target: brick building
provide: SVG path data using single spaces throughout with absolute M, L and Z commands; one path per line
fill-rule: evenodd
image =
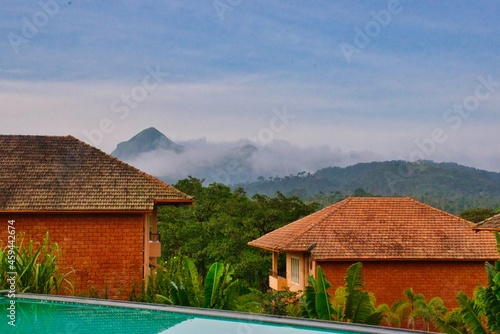
M 265 235 L 249 243 L 249 245 L 273 252 L 273 266 L 269 281 L 272 289 L 281 289 L 284 285 L 295 291 L 304 289 L 309 274 L 315 275 L 317 265 L 321 266 L 332 286 L 332 294 L 338 286 L 343 285 L 347 267 L 361 260 L 367 290 L 374 293 L 378 303 L 392 304 L 396 300 L 401 299 L 403 290 L 409 287 L 429 299 L 438 296 L 450 307 L 457 306 L 455 293 L 462 290 L 470 296 L 478 283 L 487 284 L 487 278 L 484 266 L 485 261 L 495 261 L 498 257 L 495 238 L 491 233 L 477 233 L 472 230 L 472 223 L 409 198 L 357 197 L 351 197 Z M 279 275 L 278 253 L 286 253 L 286 274 Z
M 7 244 L 7 220 L 15 220 L 16 235 L 18 239 L 23 235 L 26 240 L 42 241 L 48 230 L 51 242 L 57 242 L 63 251 L 58 265 L 65 270 L 72 268 L 76 271 L 71 277 L 77 294 L 93 289 L 101 292 L 107 289 L 109 297 L 115 299 L 125 299 L 135 283 L 139 286 L 149 272 L 149 267 L 160 255 L 161 245 L 158 238 L 156 210 L 159 205 L 192 204 L 192 198 L 157 179 L 71 136 L 20 136 L 0 135 L 0 220 L 5 228 L 0 228 L 0 242 L 3 247 Z

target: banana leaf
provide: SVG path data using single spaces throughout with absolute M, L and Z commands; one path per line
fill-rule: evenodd
M 196 307 L 201 307 L 203 304 L 203 291 L 201 285 L 200 278 L 196 267 L 193 261 L 186 257 L 183 261 L 183 267 L 185 274 L 187 283 L 190 287 L 192 305 Z
M 224 265 L 216 262 L 210 267 L 205 279 L 204 298 L 204 308 L 214 308 L 218 301 L 217 299 L 217 295 L 219 291 L 219 285 L 222 277 L 224 273 Z
M 481 320 L 481 313 L 480 309 L 473 300 L 468 298 L 464 292 L 457 292 L 457 300 L 461 308 L 461 313 L 464 321 L 469 331 L 474 334 L 484 334 L 488 333 L 483 324 Z
M 320 266 L 318 266 L 316 275 L 317 276 L 316 283 L 315 304 L 317 312 L 318 319 L 327 320 L 332 320 L 332 315 L 334 312 L 331 305 L 331 298 L 327 290 L 332 285 L 326 280 L 326 276 Z

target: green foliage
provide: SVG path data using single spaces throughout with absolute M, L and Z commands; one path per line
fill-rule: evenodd
M 474 300 L 468 298 L 466 294 L 462 292 L 457 292 L 457 299 L 461 308 L 461 312 L 462 318 L 469 332 L 476 334 L 485 334 L 489 331 L 485 328 L 485 324 L 483 322 L 483 312 L 479 304 Z M 496 330 L 493 331 L 496 332 Z
M 345 288 L 341 290 L 337 289 L 334 305 L 327 290 L 332 286 L 327 281 L 325 275 L 320 266 L 317 267 L 316 278 L 315 280 L 311 274 L 308 278 L 308 284 L 301 299 L 303 317 L 326 320 L 335 320 L 374 325 L 379 325 L 383 317 L 383 310 L 376 310 L 372 299 L 369 294 L 365 289 L 362 274 L 362 267 L 361 263 L 355 263 L 348 268 L 345 280 Z
M 394 314 L 397 314 L 402 321 L 407 321 L 407 327 L 410 328 L 415 329 L 415 321 L 418 319 L 422 320 L 426 325 L 428 330 L 435 319 L 442 319 L 448 310 L 445 307 L 441 298 L 437 297 L 432 298 L 428 303 L 423 294 L 415 293 L 412 288 L 403 290 L 403 294 L 404 298 L 393 303 L 391 309 Z
M 295 197 L 287 197 L 279 193 L 274 197 L 270 197 L 259 195 L 249 199 L 241 189 L 232 190 L 226 185 L 214 183 L 203 187 L 203 180 L 190 177 L 173 185 L 178 189 L 195 196 L 195 205 L 186 207 L 160 207 L 159 212 L 159 221 L 158 228 L 162 236 L 162 253 L 166 262 L 177 256 L 192 258 L 201 277 L 205 276 L 211 264 L 215 262 L 230 264 L 234 271 L 233 276 L 239 280 L 243 291 L 248 292 L 253 287 L 265 292 L 268 283 L 267 279 L 269 269 L 271 265 L 271 256 L 269 252 L 247 246 L 248 242 L 313 212 L 318 208 L 315 204 L 305 204 Z
M 316 279 L 311 275 L 308 276 L 308 285 L 306 286 L 304 294 L 301 299 L 302 309 L 302 315 L 309 318 L 327 320 L 338 320 L 338 315 L 334 313 L 334 309 L 331 304 L 331 298 L 327 290 L 327 289 L 331 287 L 330 283 L 326 280 L 326 276 L 320 266 L 318 266 L 316 272 Z
M 493 333 L 500 333 L 500 261 L 496 261 L 494 266 L 486 262 L 486 271 L 488 279 L 488 285 L 485 287 L 480 286 L 475 290 L 473 298 L 469 298 L 464 292 L 458 292 L 457 297 L 460 307 L 444 316 L 439 316 L 435 317 L 434 322 L 439 329 L 451 333 L 470 333 L 474 334 Z M 497 248 L 500 254 L 500 236 L 497 231 L 495 234 L 497 242 Z
M 360 163 L 343 168 L 339 167 L 330 167 L 319 170 L 312 174 L 303 172 L 283 177 L 277 177 L 266 180 L 262 178 L 256 182 L 239 184 L 249 194 L 260 194 L 271 195 L 278 191 L 285 194 L 293 194 L 298 196 L 302 201 L 307 202 L 313 200 L 325 206 L 339 201 L 360 189 L 365 193 L 374 194 L 381 196 L 410 196 L 420 201 L 451 213 L 457 214 L 467 209 L 482 207 L 489 207 L 497 209 L 500 202 L 500 173 L 489 172 L 463 166 L 453 163 L 435 163 L 431 161 L 419 161 L 411 163 L 403 161 L 387 161 L 383 162 Z
M 300 292 L 292 292 L 287 288 L 282 291 L 268 290 L 267 293 L 262 294 L 261 305 L 262 309 L 262 313 L 274 315 L 291 316 L 300 316 L 300 307 L 297 309 L 299 305 L 299 296 Z
M 327 290 L 327 289 L 331 287 L 330 283 L 326 280 L 326 276 L 319 265 L 316 272 L 316 279 L 314 279 L 311 274 L 308 278 L 308 285 L 306 288 L 304 296 L 304 309 L 307 313 L 308 317 L 311 318 L 326 320 L 333 320 L 335 316 L 334 314 L 334 310 L 331 304 L 331 298 Z
M 433 317 L 433 324 L 441 331 L 445 333 L 456 334 L 467 334 L 468 332 L 465 326 L 461 312 L 461 308 L 456 308 L 452 310 L 441 316 Z
M 248 293 L 240 295 L 237 300 L 238 311 L 242 312 L 251 313 L 267 313 L 263 311 L 263 295 L 260 291 L 255 289 L 251 289 Z
M 500 261 L 496 261 L 494 267 L 486 263 L 486 269 L 488 276 L 488 285 L 484 291 L 484 312 L 487 319 L 487 325 L 489 329 L 493 332 L 500 332 Z M 495 234 L 497 242 L 497 248 L 500 254 L 500 235 L 497 231 Z
M 204 308 L 213 308 L 229 310 L 237 310 L 237 301 L 239 294 L 239 290 L 238 281 L 233 279 L 234 270 L 230 266 L 218 263 L 214 263 L 210 268 L 205 279 L 204 298 Z
M 374 325 L 379 325 L 382 320 L 383 314 L 375 310 L 374 304 L 364 286 L 364 280 L 362 274 L 362 263 L 358 262 L 349 267 L 345 278 L 346 286 L 346 302 L 344 308 L 344 319 L 350 322 Z
M 400 327 L 401 325 L 401 321 L 399 315 L 392 311 L 391 307 L 390 307 L 386 304 L 381 304 L 377 306 L 376 311 L 381 314 L 382 314 L 382 319 L 381 324 L 384 324 L 390 327 Z
M 478 223 L 482 221 L 495 215 L 496 213 L 493 209 L 487 208 L 476 208 L 472 209 L 469 209 L 464 211 L 460 213 L 460 217 L 474 223 Z
M 233 270 L 230 265 L 215 263 L 211 266 L 204 280 L 201 279 L 192 260 L 188 258 L 175 258 L 167 264 L 160 264 L 149 277 L 147 286 L 143 286 L 143 291 L 138 299 L 139 301 L 156 302 L 174 305 L 209 308 L 232 310 L 237 310 L 238 306 L 237 302 L 239 297 L 239 282 L 233 276 Z
M 357 197 L 373 197 L 374 195 L 370 193 L 365 191 L 362 187 L 358 187 L 360 188 L 356 188 L 353 193 L 352 196 Z
M 63 289 L 70 294 L 74 294 L 73 285 L 68 277 L 74 272 L 73 269 L 63 274 L 57 264 L 57 260 L 60 255 L 61 251 L 57 243 L 50 243 L 48 232 L 42 243 L 36 243 L 31 239 L 26 245 L 22 236 L 19 237 L 20 242 L 13 247 L 9 246 L 0 251 L 0 281 L 7 290 L 10 282 L 8 272 L 16 272 L 16 290 L 23 293 L 58 294 Z

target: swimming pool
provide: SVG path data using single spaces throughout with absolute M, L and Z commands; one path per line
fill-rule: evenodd
M 138 334 L 181 334 L 192 333 L 215 334 L 227 334 L 231 333 L 240 334 L 308 334 L 331 333 L 341 334 L 348 333 L 409 333 L 406 331 L 348 324 L 249 314 L 245 313 L 177 307 L 152 304 L 120 302 L 81 298 L 23 294 L 18 294 L 15 300 L 15 327 L 9 324 L 9 307 L 11 299 L 0 296 L 1 318 L 0 333 L 30 333 L 97 334 L 105 333 Z

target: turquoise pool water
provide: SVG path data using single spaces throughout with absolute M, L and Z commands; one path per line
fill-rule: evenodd
M 245 321 L 234 319 L 225 319 L 221 317 L 212 317 L 182 313 L 153 310 L 83 304 L 21 299 L 16 299 L 15 327 L 8 324 L 10 320 L 8 316 L 9 299 L 1 298 L 0 305 L 3 314 L 0 326 L 0 333 L 66 333 L 70 334 L 131 333 L 139 333 L 150 334 L 155 333 L 174 334 L 185 333 L 222 334 L 226 333 L 249 334 L 271 333 L 278 334 L 347 333 L 340 331 L 267 323 L 260 321 Z
M 352 333 L 402 333 L 406 331 L 376 327 L 362 326 L 350 324 L 326 322 L 308 321 L 298 319 L 273 317 L 234 312 L 225 312 L 201 309 L 173 307 L 150 304 L 117 302 L 52 296 L 28 295 L 20 295 L 15 299 L 15 326 L 10 325 L 12 312 L 8 309 L 12 300 L 0 295 L 0 333 L 45 334 L 98 334 L 105 333 L 136 334 L 187 334 L 191 333 L 214 334 L 306 334 L 332 333 L 341 334 Z

